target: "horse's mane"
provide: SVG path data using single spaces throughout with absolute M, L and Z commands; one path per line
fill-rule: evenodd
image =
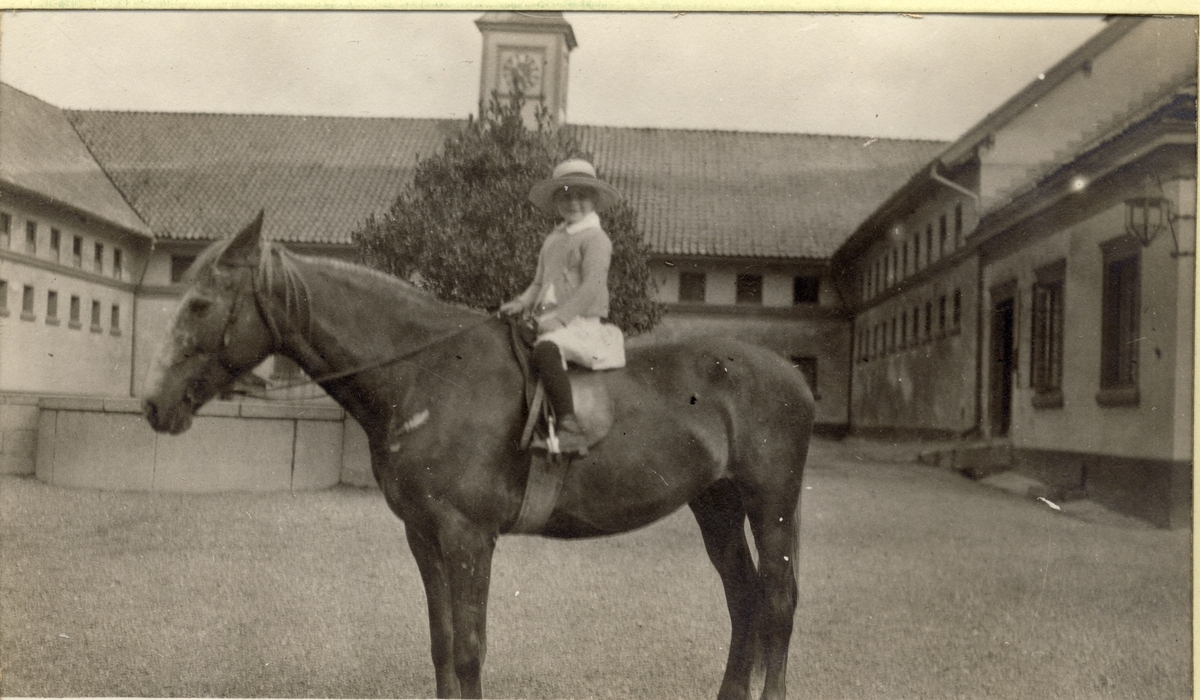
M 355 277 L 370 279 L 394 290 L 399 294 L 443 305 L 476 315 L 483 315 L 480 311 L 464 305 L 441 300 L 431 293 L 408 281 L 367 266 L 335 258 L 303 255 L 291 251 L 277 242 L 262 240 L 259 264 L 255 271 L 257 287 L 262 291 L 283 290 L 285 312 L 307 333 L 310 329 L 311 317 L 309 302 L 311 297 L 308 285 L 297 263 L 322 266 L 350 274 Z M 190 275 L 218 262 L 234 239 L 230 238 L 215 243 L 200 254 L 191 269 Z

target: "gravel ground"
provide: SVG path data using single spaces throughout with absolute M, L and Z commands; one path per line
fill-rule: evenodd
M 71 491 L 19 477 L 0 477 L 0 655 L 3 696 L 426 697 L 433 693 L 423 592 L 401 528 L 376 491 L 340 488 L 315 493 L 199 496 Z M 1074 516 L 933 467 L 889 462 L 876 451 L 817 441 L 803 492 L 800 600 L 789 668 L 789 690 L 794 698 L 1191 698 L 1191 531 L 1161 531 L 1128 519 Z M 718 578 L 707 562 L 696 526 L 686 509 L 646 529 L 620 537 L 568 543 L 525 537 L 501 538 L 494 564 L 484 692 L 493 697 L 662 698 L 714 697 L 723 669 L 729 627 Z

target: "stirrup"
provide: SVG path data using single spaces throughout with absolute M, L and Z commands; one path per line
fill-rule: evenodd
M 531 445 L 536 448 L 544 448 L 550 455 L 571 454 L 577 454 L 584 457 L 588 452 L 588 447 L 586 442 L 578 444 L 572 449 L 566 450 L 562 449 L 562 445 L 556 430 L 556 425 L 554 417 L 550 416 L 547 421 L 547 427 L 548 433 L 546 439 L 534 438 Z

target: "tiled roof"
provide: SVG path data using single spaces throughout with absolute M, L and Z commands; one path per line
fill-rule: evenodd
M 37 194 L 106 222 L 149 236 L 150 230 L 129 205 L 93 158 L 60 109 L 27 94 L 6 84 L 0 83 L 0 182 Z
M 159 237 L 175 239 L 212 239 L 227 235 L 266 207 L 266 234 L 275 240 L 340 243 L 371 214 L 384 213 L 411 176 L 418 157 L 433 154 L 463 122 L 453 120 L 349 118 L 74 111 L 67 114 L 102 165 Z M 598 169 L 632 201 L 651 249 L 660 254 L 800 258 L 827 258 L 866 215 L 947 144 L 941 142 L 757 133 L 573 126 L 585 149 L 593 153 Z
M 265 208 L 264 233 L 273 240 L 318 243 L 349 243 L 350 233 L 370 215 L 384 213 L 411 176 L 418 157 L 433 154 L 462 123 L 450 120 L 86 111 L 69 111 L 68 116 L 99 161 L 159 238 L 209 240 L 228 236 Z
M 866 216 L 947 145 L 943 142 L 816 135 L 574 126 L 584 147 L 593 153 L 601 175 L 624 193 L 640 214 L 642 229 L 654 253 L 677 255 L 708 255 L 741 257 L 828 258 Z

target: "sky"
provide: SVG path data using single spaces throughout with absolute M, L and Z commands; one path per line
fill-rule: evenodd
M 579 45 L 570 55 L 567 120 L 573 123 L 606 126 L 734 130 L 950 140 L 956 138 L 1104 27 L 1099 16 L 930 15 L 702 13 L 566 13 Z M 482 12 L 209 12 L 23 11 L 0 15 L 0 80 L 59 107 L 74 109 L 255 113 L 387 117 L 462 118 L 477 112 L 481 39 L 474 22 Z

